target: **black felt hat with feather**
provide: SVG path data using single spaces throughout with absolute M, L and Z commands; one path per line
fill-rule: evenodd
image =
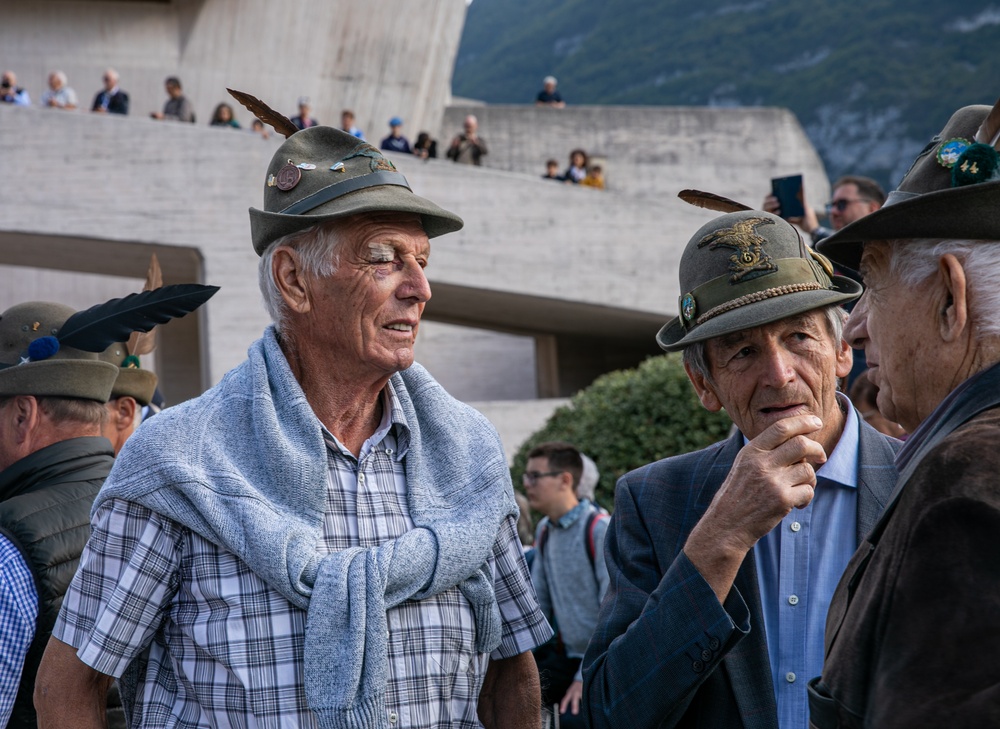
M 116 342 L 126 341 L 134 331 L 148 332 L 152 327 L 193 310 L 215 293 L 218 288 L 188 284 L 166 287 L 113 300 L 78 313 L 66 305 L 49 302 L 30 302 L 13 306 L 0 316 L 0 396 L 13 395 L 57 396 L 108 402 L 119 371 L 118 367 L 100 360 L 98 354 Z

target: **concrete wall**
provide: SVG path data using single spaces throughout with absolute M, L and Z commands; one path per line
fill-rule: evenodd
M 387 119 L 400 114 L 413 137 L 422 127 L 437 131 L 450 96 L 450 80 L 466 8 L 465 0 L 370 0 L 360 3 L 349 0 L 174 0 L 170 2 L 138 2 L 71 0 L 4 0 L 0 25 L 0 67 L 13 70 L 38 105 L 50 71 L 62 69 L 87 110 L 101 83 L 102 71 L 110 65 L 121 73 L 121 86 L 131 95 L 132 115 L 143 116 L 161 108 L 166 98 L 162 81 L 169 75 L 179 75 L 202 123 L 208 123 L 216 103 L 232 101 L 225 87 L 247 91 L 290 116 L 296 115 L 296 99 L 303 94 L 312 97 L 314 115 L 325 124 L 339 124 L 341 109 L 352 108 L 362 129 L 375 141 L 388 134 Z M 252 115 L 240 109 L 236 118 L 248 126 Z
M 570 151 L 577 147 L 602 160 L 609 189 L 652 202 L 673 197 L 685 186 L 718 193 L 757 207 L 769 189 L 769 178 L 804 173 L 806 199 L 817 208 L 828 200 L 829 184 L 821 161 L 794 115 L 785 108 L 727 108 L 568 106 L 563 109 L 517 105 L 465 106 L 453 105 L 445 113 L 446 136 L 439 142 L 443 147 L 460 128 L 466 114 L 474 114 L 490 151 L 483 163 L 492 168 L 542 175 L 548 158 L 558 159 L 561 171 L 567 167 Z

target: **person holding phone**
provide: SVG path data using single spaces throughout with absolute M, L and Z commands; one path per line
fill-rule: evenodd
M 885 203 L 886 195 L 881 186 L 873 179 L 861 176 L 843 176 L 834 183 L 830 202 L 826 204 L 826 211 L 829 219 L 830 227 L 821 225 L 815 211 L 807 204 L 803 190 L 802 197 L 804 215 L 785 218 L 790 222 L 804 230 L 815 244 L 849 224 L 878 210 Z M 779 200 L 772 194 L 763 199 L 763 210 L 783 217 Z

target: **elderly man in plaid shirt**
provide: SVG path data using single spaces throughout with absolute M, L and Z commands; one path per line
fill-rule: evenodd
M 253 243 L 261 259 L 261 287 L 274 323 L 250 349 L 246 361 L 200 398 L 163 412 L 127 443 L 93 510 L 93 533 L 45 654 L 36 692 L 42 726 L 101 726 L 96 696 L 116 677 L 131 727 L 537 727 L 540 715 L 538 678 L 530 650 L 552 634 L 537 606 L 516 534 L 516 505 L 498 434 L 480 414 L 451 398 L 413 359 L 414 338 L 430 289 L 423 270 L 430 254 L 429 238 L 460 229 L 461 219 L 412 193 L 402 175 L 373 147 L 337 129 L 314 127 L 294 134 L 278 149 L 266 173 L 264 210 L 251 209 Z

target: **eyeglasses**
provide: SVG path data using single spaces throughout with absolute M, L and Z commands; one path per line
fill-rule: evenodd
M 528 471 L 523 474 L 522 479 L 523 483 L 533 484 L 537 482 L 540 478 L 553 476 L 562 474 L 565 471 L 552 471 L 546 472 Z
M 859 202 L 868 202 L 867 200 L 859 198 L 857 199 L 840 199 L 832 201 L 826 204 L 825 208 L 827 213 L 832 212 L 835 208 L 838 212 L 842 212 L 851 204 Z

